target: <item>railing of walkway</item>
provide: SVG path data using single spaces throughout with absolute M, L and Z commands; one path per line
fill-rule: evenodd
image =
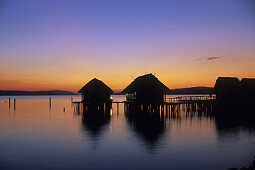
M 197 100 L 195 101 L 199 100 L 203 101 L 208 100 L 215 100 L 216 98 L 216 96 L 206 96 L 202 95 L 204 96 L 183 96 L 175 97 L 165 98 L 165 102 L 170 103 L 179 103 L 183 101 L 192 101 Z

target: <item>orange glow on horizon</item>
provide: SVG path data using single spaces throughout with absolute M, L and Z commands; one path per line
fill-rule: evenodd
M 88 67 L 81 62 L 75 61 L 55 66 L 40 66 L 16 67 L 9 63 L 0 63 L 0 72 L 3 73 L 0 78 L 0 89 L 7 90 L 62 90 L 76 92 L 83 86 L 93 78 L 97 78 L 101 80 L 116 92 L 120 92 L 138 76 L 148 73 L 154 74 L 164 84 L 171 89 L 201 86 L 213 87 L 218 76 L 229 76 L 241 78 L 254 78 L 255 74 L 254 70 L 255 66 L 255 52 L 243 58 L 239 57 L 226 58 L 216 61 L 195 60 L 190 59 L 184 62 L 183 59 L 176 60 L 165 59 L 164 62 L 156 59 L 151 59 L 150 61 L 143 63 L 130 61 L 129 63 L 119 64 L 88 64 Z M 108 65 L 112 66 L 109 69 Z
M 0 90 L 62 90 L 76 92 L 89 81 L 94 78 L 100 79 L 116 92 L 121 91 L 137 77 L 149 73 L 155 74 L 161 82 L 171 89 L 201 86 L 213 87 L 218 76 L 228 76 L 242 78 L 255 78 L 255 31 L 254 16 L 250 3 L 235 1 L 209 2 L 185 4 L 181 2 L 166 1 L 162 2 L 152 1 L 146 4 L 142 1 L 120 3 L 115 1 L 110 2 L 106 1 L 99 2 L 89 1 L 79 1 L 75 2 L 69 1 L 46 1 L 28 1 L 25 6 L 23 1 L 18 2 L 0 1 L 0 11 Z M 209 14 L 203 15 L 205 10 Z

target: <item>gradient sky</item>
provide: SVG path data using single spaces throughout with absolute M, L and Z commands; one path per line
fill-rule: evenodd
M 91 79 L 95 77 L 102 80 L 114 90 L 119 91 L 126 87 L 135 77 L 148 73 L 154 73 L 165 84 L 171 89 L 195 86 L 213 86 L 218 76 L 235 76 L 239 78 L 248 77 L 255 77 L 255 4 L 253 0 L 143 0 L 92 0 L 88 1 L 84 0 L 0 0 L 0 89 L 37 90 L 55 90 L 53 89 L 76 91 Z

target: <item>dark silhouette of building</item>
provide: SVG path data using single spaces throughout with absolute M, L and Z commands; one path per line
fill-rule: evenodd
M 243 78 L 240 82 L 238 78 L 232 77 L 219 77 L 216 81 L 214 88 L 214 92 L 216 93 L 216 98 L 217 102 L 222 103 L 228 103 L 239 102 L 242 104 L 253 104 L 255 100 L 254 101 L 255 91 L 255 79 L 253 79 Z
M 131 102 L 143 104 L 149 103 L 150 104 L 159 104 L 163 102 L 164 100 L 164 95 L 169 94 L 170 91 L 168 87 L 167 87 L 161 82 L 152 74 L 147 74 L 136 78 L 133 82 L 124 89 L 121 93 L 126 95 L 126 98 L 128 102 Z
M 218 78 L 216 81 L 214 88 L 214 90 L 216 94 L 216 100 L 219 102 L 225 102 L 225 103 L 238 101 L 239 100 L 240 92 L 240 82 L 238 78 L 234 77 L 218 77 Z
M 254 100 L 255 92 L 255 79 L 253 79 L 243 78 L 240 83 L 241 89 L 241 98 L 244 100 Z
M 82 93 L 82 101 L 88 103 L 96 104 L 101 103 L 110 103 L 111 101 L 110 97 L 113 92 L 111 88 L 110 88 L 105 84 L 101 81 L 95 78 L 90 81 L 78 91 L 78 93 Z

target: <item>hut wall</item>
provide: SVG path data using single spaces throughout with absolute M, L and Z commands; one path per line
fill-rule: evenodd
M 248 79 L 244 78 L 243 80 L 242 78 L 241 85 L 241 95 L 242 99 L 247 100 L 255 100 L 255 79 Z
M 108 93 L 101 93 L 97 91 L 88 91 L 82 94 L 83 100 L 83 101 L 88 102 L 97 103 L 101 103 L 110 102 L 110 94 Z
M 136 93 L 129 93 L 131 94 L 126 94 L 126 100 L 129 102 L 135 101 L 136 99 Z
M 136 97 L 136 101 L 139 103 L 143 103 L 158 104 L 162 103 L 164 100 L 164 94 L 162 92 L 152 91 L 147 92 L 141 91 L 143 92 L 137 92 Z

